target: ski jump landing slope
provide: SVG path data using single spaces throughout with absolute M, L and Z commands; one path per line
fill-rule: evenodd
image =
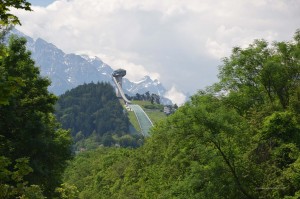
M 141 132 L 144 137 L 146 137 L 150 136 L 149 133 L 149 129 L 154 125 L 148 116 L 139 105 L 133 104 L 131 104 L 132 102 L 126 98 L 125 94 L 124 94 L 123 90 L 120 85 L 117 81 L 115 77 L 113 77 L 113 80 L 116 85 L 118 90 L 121 95 L 121 96 L 123 99 L 134 112 L 139 124 L 140 128 L 141 128 Z
M 151 121 L 148 116 L 139 105 L 133 104 L 129 105 L 129 106 L 134 112 L 138 121 L 139 125 L 141 129 L 141 133 L 142 133 L 144 137 L 146 137 L 150 136 L 149 134 L 149 130 L 153 125 Z

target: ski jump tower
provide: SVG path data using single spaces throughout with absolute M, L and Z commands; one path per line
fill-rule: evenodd
M 126 70 L 122 69 L 117 69 L 119 70 L 115 70 L 112 74 L 112 78 L 117 87 L 116 92 L 117 97 L 122 98 L 134 112 L 139 124 L 140 128 L 141 128 L 141 132 L 144 137 L 146 137 L 150 136 L 149 133 L 149 129 L 153 126 L 152 122 L 148 116 L 139 105 L 133 104 L 130 103 L 132 102 L 128 100 L 125 95 L 122 88 L 122 79 L 126 74 Z
M 125 95 L 122 88 L 122 79 L 126 74 L 126 70 L 122 69 L 117 69 L 119 70 L 115 70 L 112 74 L 112 76 L 113 80 L 117 87 L 116 92 L 117 97 L 122 98 L 123 98 L 126 103 L 130 104 L 132 102 L 128 100 Z

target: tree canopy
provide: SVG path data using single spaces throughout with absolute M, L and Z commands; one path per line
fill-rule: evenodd
M 296 31 L 294 38 L 291 42 L 275 42 L 271 45 L 263 40 L 257 40 L 244 49 L 238 47 L 234 48 L 231 56 L 223 60 L 219 75 L 220 81 L 206 90 L 200 91 L 174 113 L 165 120 L 159 123 L 152 129 L 151 136 L 142 147 L 134 150 L 111 148 L 99 148 L 95 151 L 83 152 L 71 162 L 64 176 L 64 182 L 71 186 L 77 187 L 79 198 L 203 198 L 299 198 L 300 194 L 300 114 L 299 109 L 300 97 L 300 31 Z
M 238 47 L 233 49 L 232 54 L 229 58 L 224 58 L 222 67 L 220 69 L 220 81 L 219 85 L 221 89 L 227 93 L 229 93 L 228 100 L 236 100 L 234 104 L 242 111 L 246 111 L 255 106 L 264 106 L 264 105 L 283 110 L 289 107 L 294 106 L 299 108 L 299 85 L 300 69 L 299 65 L 300 53 L 300 30 L 297 30 L 294 36 L 294 40 L 289 42 L 274 42 L 271 46 L 264 40 L 257 40 L 246 49 L 242 49 Z
M 53 114 L 54 110 L 54 105 L 57 99 L 53 94 L 48 92 L 47 87 L 51 84 L 48 79 L 40 76 L 39 69 L 34 66 L 34 62 L 30 56 L 30 52 L 26 50 L 26 40 L 22 38 L 11 37 L 7 47 L 1 44 L 5 52 L 0 59 L 0 65 L 4 75 L 10 79 L 19 80 L 13 85 L 17 87 L 16 91 L 7 95 L 5 103 L 0 104 L 0 155 L 9 167 L 13 162 L 17 170 L 19 162 L 28 163 L 28 168 L 23 166 L 19 169 L 26 168 L 27 173 L 20 170 L 21 173 L 17 172 L 23 180 L 31 185 L 38 185 L 48 197 L 54 194 L 54 190 L 60 183 L 60 178 L 67 161 L 71 156 L 71 138 L 68 131 L 61 129 Z M 0 182 L 5 184 L 4 182 L 12 186 L 16 186 L 21 181 L 16 179 L 12 181 L 6 180 Z M 2 166 L 12 172 L 13 168 Z
M 6 35 L 13 25 L 19 24 L 20 26 L 20 21 L 17 16 L 14 15 L 10 13 L 10 8 L 23 9 L 29 11 L 31 11 L 31 4 L 25 0 L 0 0 L 0 59 L 1 59 L 7 55 L 7 50 L 4 46 L 3 41 Z M 8 104 L 8 97 L 9 97 L 15 93 L 18 89 L 18 88 L 22 83 L 21 79 L 19 77 L 15 77 L 9 76 L 5 70 L 1 65 L 0 67 L 0 105 L 3 104 Z
M 21 24 L 19 18 L 11 13 L 10 12 L 10 8 L 23 9 L 27 11 L 31 11 L 31 4 L 26 0 L 0 0 L 0 22 L 0 26 L 2 30 L 3 26 Z
M 70 129 L 75 142 L 75 151 L 97 148 L 100 145 L 109 146 L 117 144 L 126 147 L 138 147 L 143 142 L 140 142 L 141 136 L 129 134 L 129 120 L 126 112 L 120 103 L 119 99 L 116 96 L 113 87 L 108 83 L 97 83 L 92 83 L 81 85 L 61 95 L 56 105 L 56 115 L 58 120 L 64 129 Z

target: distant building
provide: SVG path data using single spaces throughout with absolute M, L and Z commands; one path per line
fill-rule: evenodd
M 164 113 L 167 115 L 171 114 L 171 108 L 167 106 L 164 106 Z

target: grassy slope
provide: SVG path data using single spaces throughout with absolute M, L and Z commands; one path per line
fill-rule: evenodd
M 163 112 L 161 106 L 160 109 L 148 109 L 144 107 L 151 104 L 151 102 L 147 101 L 132 101 L 133 104 L 137 104 L 141 106 L 146 113 L 147 114 L 154 125 L 160 121 L 166 118 L 166 116 Z M 137 131 L 139 132 L 141 131 L 137 120 L 135 116 L 134 112 L 130 111 L 128 111 L 128 115 L 130 122 Z M 125 106 L 125 105 L 123 101 L 124 100 L 120 100 L 121 104 Z
M 163 107 L 162 105 L 158 105 L 160 106 L 159 108 L 161 109 L 149 109 L 145 108 L 145 106 L 150 105 L 152 105 L 151 102 L 147 101 L 133 101 L 133 104 L 137 104 L 141 106 L 146 113 L 147 114 L 154 125 L 158 122 L 166 118 L 166 116 L 164 112 L 163 111 Z

